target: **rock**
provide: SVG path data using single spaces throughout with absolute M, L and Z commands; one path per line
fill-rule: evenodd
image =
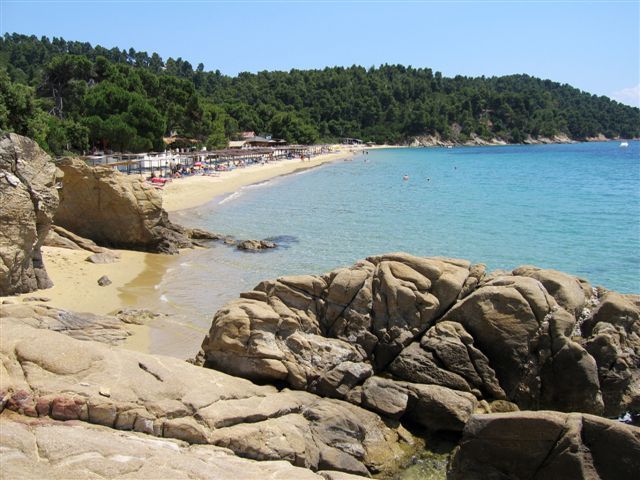
M 121 344 L 130 335 L 119 318 L 88 313 L 79 313 L 67 311 L 43 305 L 33 305 L 20 304 L 16 305 L 8 305 L 0 309 L 0 322 L 16 322 L 36 328 L 46 329 L 62 333 L 78 340 L 90 340 L 113 345 Z
M 395 377 L 412 382 L 439 385 L 462 391 L 473 392 L 480 398 L 484 397 L 498 399 L 505 399 L 506 395 L 500 386 L 494 371 L 490 366 L 487 357 L 473 345 L 473 339 L 460 323 L 444 321 L 437 324 L 427 331 L 419 343 L 412 344 L 403 350 L 399 356 L 390 364 L 389 370 Z
M 51 299 L 47 297 L 33 296 L 28 296 L 30 297 L 25 297 L 23 298 L 23 302 L 38 302 L 45 303 L 50 301 Z
M 278 246 L 273 242 L 265 240 L 244 240 L 237 243 L 236 248 L 240 250 L 251 251 L 260 251 L 268 249 L 272 249 Z
M 111 252 L 108 249 L 98 246 L 91 240 L 84 238 L 57 225 L 53 225 L 45 241 L 45 245 L 79 250 L 86 250 L 97 253 Z
M 622 416 L 629 412 L 637 416 L 640 412 L 640 295 L 623 295 L 613 292 L 606 292 L 591 316 L 582 325 L 582 332 L 587 338 L 585 348 L 594 359 L 597 365 L 598 375 L 605 406 L 604 414 L 611 417 Z
M 60 192 L 60 206 L 55 216 L 55 224 L 90 239 L 103 246 L 166 253 L 176 253 L 179 248 L 188 248 L 193 245 L 182 228 L 171 223 L 166 212 L 162 207 L 162 199 L 157 190 L 150 186 L 139 176 L 126 175 L 106 167 L 89 167 L 81 159 L 64 159 L 57 164 L 64 173 L 63 186 Z
M 225 237 L 225 235 L 217 233 L 211 232 L 198 228 L 193 228 L 191 229 L 185 229 L 185 232 L 189 238 L 197 240 L 223 240 Z
M 190 445 L 186 442 L 172 439 L 154 439 L 142 434 L 133 432 L 120 432 L 104 427 L 40 419 L 36 422 L 31 422 L 18 415 L 0 415 L 0 428 L 4 434 L 0 438 L 0 449 L 2 453 L 3 475 L 9 478 L 50 478 L 55 479 L 82 478 L 108 478 L 112 479 L 141 478 L 157 479 L 162 478 L 215 480 L 222 478 L 236 478 L 245 480 L 261 480 L 265 478 L 312 480 L 332 479 L 347 480 L 362 478 L 338 472 L 315 472 L 294 466 L 284 461 L 256 461 L 238 457 L 227 449 L 209 445 Z
M 86 258 L 86 261 L 91 263 L 98 264 L 104 264 L 115 263 L 120 260 L 120 255 L 116 253 L 112 252 L 105 252 L 101 253 L 95 253 Z
M 309 276 L 283 277 L 275 281 L 261 283 L 251 293 L 218 311 L 202 348 L 205 365 L 259 381 L 285 380 L 295 388 L 319 391 L 328 396 L 342 397 L 346 391 L 369 376 L 370 372 L 393 359 L 393 355 L 423 332 L 431 321 L 456 299 L 468 273 L 466 262 L 440 259 L 422 259 L 404 254 L 393 254 L 367 259 L 350 268 L 337 270 L 321 277 Z M 372 292 L 378 287 L 376 299 Z
M 559 306 L 538 280 L 525 276 L 498 275 L 488 279 L 478 289 L 458 303 L 444 316 L 443 320 L 461 323 L 474 339 L 474 344 L 488 359 L 508 400 L 516 403 L 521 408 L 554 408 L 570 411 L 580 411 L 597 414 L 602 413 L 603 407 L 594 361 L 583 348 L 568 337 L 576 323 L 575 317 Z
M 143 325 L 163 315 L 147 309 L 138 309 L 126 308 L 118 311 L 115 315 L 117 319 L 126 324 Z
M 627 479 L 634 479 L 640 466 L 640 429 L 602 418 L 584 414 L 540 411 L 481 415 L 474 415 L 465 427 L 462 440 L 451 462 L 447 478 L 452 480 L 476 478 L 545 479 L 549 478 Z
M 44 246 L 49 246 L 53 247 L 70 249 L 75 250 L 83 250 L 80 246 L 71 240 L 59 234 L 52 228 L 49 232 L 44 242 Z
M 556 301 L 563 308 L 575 316 L 579 315 L 584 307 L 587 297 L 584 292 L 590 293 L 592 287 L 586 283 L 582 284 L 578 278 L 566 274 L 555 270 L 547 269 L 542 269 L 531 266 L 522 266 L 513 270 L 513 275 L 530 277 L 540 281 L 547 291 Z
M 32 140 L 13 133 L 0 134 L 0 224 L 0 296 L 24 293 L 53 286 L 44 267 L 40 250 L 50 229 L 53 216 L 58 206 L 58 193 L 55 187 L 56 179 L 56 169 L 50 157 Z
M 6 400 L 4 409 L 27 415 L 98 424 L 118 429 L 143 431 L 152 436 L 185 440 L 193 445 L 222 446 L 243 457 L 263 460 L 278 459 L 315 470 L 339 469 L 366 474 L 389 470 L 402 455 L 411 436 L 399 426 L 388 426 L 375 414 L 339 400 L 324 399 L 306 392 L 279 391 L 274 387 L 262 386 L 212 370 L 198 367 L 174 358 L 146 355 L 93 342 L 81 342 L 49 330 L 34 329 L 17 320 L 3 320 L 3 340 L 0 345 L 3 371 L 0 377 L 0 391 Z
M 417 422 L 429 429 L 460 430 L 475 408 L 487 412 L 519 409 L 553 409 L 602 414 L 608 401 L 607 412 L 615 416 L 640 409 L 639 336 L 635 297 L 605 297 L 592 316 L 588 309 L 599 301 L 588 283 L 560 272 L 527 267 L 516 269 L 517 275 L 501 271 L 485 274 L 483 265 L 471 266 L 464 260 L 413 257 L 407 254 L 397 253 L 372 257 L 322 275 L 298 275 L 263 282 L 217 311 L 197 358 L 198 364 L 261 382 L 269 382 L 348 401 L 392 419 Z M 442 418 L 421 414 L 417 403 L 447 412 Z M 576 336 L 578 311 L 584 328 L 595 335 L 589 339 Z M 451 400 L 453 412 L 438 406 Z M 609 317 L 617 326 L 603 321 Z
M 386 417 L 399 419 L 404 415 L 408 407 L 409 395 L 407 390 L 398 385 L 393 381 L 377 377 L 374 377 L 367 380 L 362 387 L 362 401 L 361 405 L 366 408 L 379 413 Z
M 108 276 L 104 275 L 100 277 L 97 282 L 99 286 L 107 286 L 111 284 L 113 284 L 112 283 Z

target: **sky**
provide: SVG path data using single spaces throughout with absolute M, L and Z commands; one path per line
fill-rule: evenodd
M 640 106 L 640 0 L 576 1 L 529 0 L 525 1 L 338 0 L 227 1 L 223 0 L 95 0 L 0 0 L 0 32 L 53 36 L 112 47 L 159 53 L 164 59 L 181 57 L 195 66 L 202 61 L 206 70 L 218 70 L 231 76 L 246 71 L 305 69 L 358 64 L 367 67 L 388 63 L 427 67 L 446 75 L 489 76 L 522 73 L 569 84 L 594 94 L 609 96 L 627 104 Z

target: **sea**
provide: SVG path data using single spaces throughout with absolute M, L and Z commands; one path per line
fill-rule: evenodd
M 175 222 L 231 235 L 239 239 L 273 239 L 280 247 L 261 253 L 247 253 L 216 242 L 208 248 L 189 251 L 172 260 L 156 290 L 167 312 L 182 316 L 198 331 L 207 331 L 215 310 L 265 279 L 294 274 L 319 274 L 375 254 L 402 251 L 421 256 L 455 257 L 486 264 L 488 269 L 511 269 L 524 264 L 559 270 L 588 279 L 592 284 L 625 293 L 640 293 L 640 141 L 631 141 L 626 149 L 616 142 L 518 146 L 434 148 L 397 148 L 370 150 L 330 164 L 249 186 L 197 208 L 171 214 Z

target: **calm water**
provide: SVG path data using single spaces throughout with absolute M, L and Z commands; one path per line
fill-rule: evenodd
M 557 269 L 585 277 L 594 284 L 623 292 L 640 292 L 640 142 L 630 142 L 629 148 L 620 148 L 617 142 L 587 144 L 436 149 L 400 149 L 380 150 L 315 169 L 252 186 L 200 208 L 180 213 L 171 217 L 179 223 L 231 234 L 238 238 L 277 238 L 285 247 L 263 254 L 247 254 L 219 245 L 207 250 L 191 251 L 177 260 L 158 288 L 168 308 L 187 314 L 206 329 L 215 309 L 262 280 L 286 274 L 320 273 L 373 254 L 401 250 L 423 256 L 450 256 L 486 263 L 489 269 L 511 269 L 523 263 Z

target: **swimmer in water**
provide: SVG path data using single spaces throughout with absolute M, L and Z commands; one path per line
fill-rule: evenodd
M 409 176 L 405 174 L 404 176 L 403 174 L 403 180 L 405 181 L 409 180 Z

